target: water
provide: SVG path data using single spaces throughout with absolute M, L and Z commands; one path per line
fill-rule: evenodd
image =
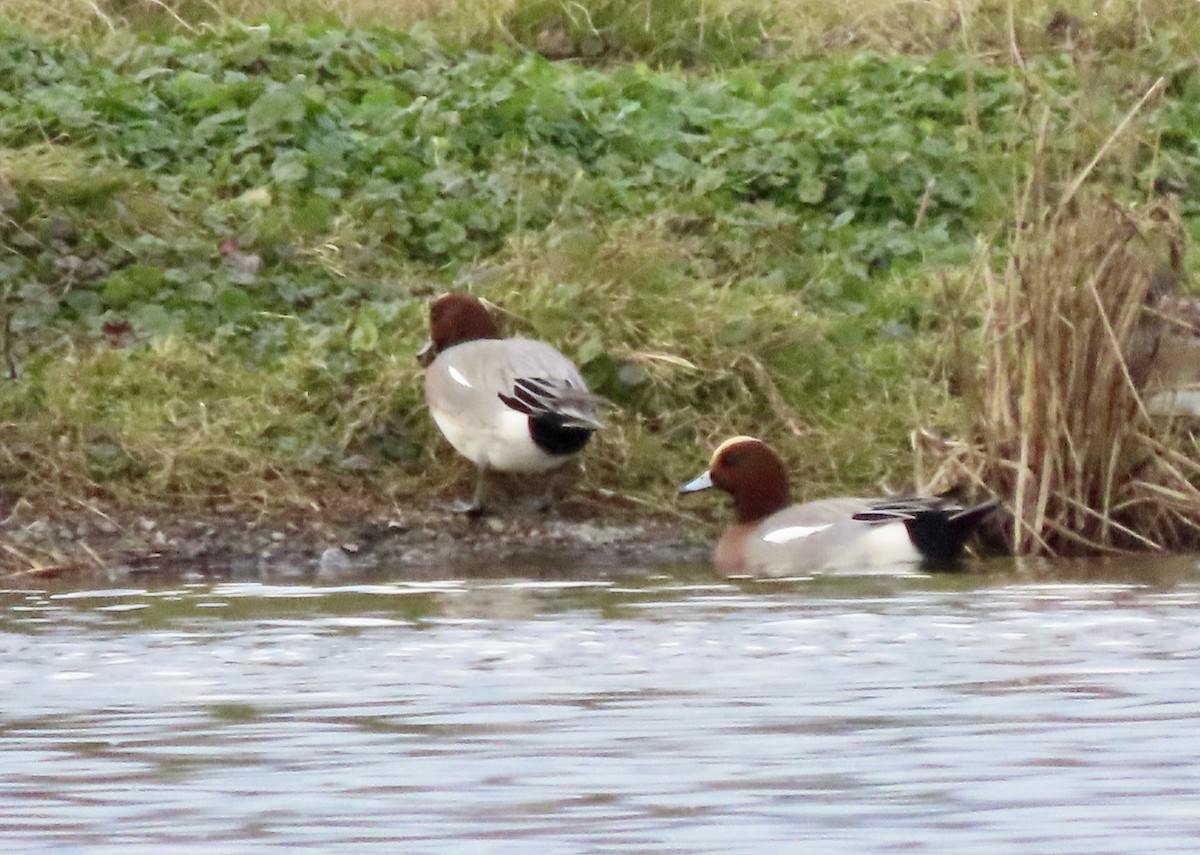
M 507 577 L 411 581 L 386 576 L 340 585 L 181 581 L 149 588 L 10 590 L 0 597 L 0 849 L 116 852 L 262 851 L 291 845 L 323 851 L 423 853 L 762 852 L 1193 853 L 1200 833 L 1200 577 L 1195 558 L 1155 564 L 1000 568 L 963 577 L 727 584 L 695 569 L 665 575 L 565 580 Z

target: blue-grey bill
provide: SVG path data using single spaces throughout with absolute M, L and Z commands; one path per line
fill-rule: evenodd
M 705 472 L 683 485 L 678 492 L 683 493 L 688 493 L 702 490 L 714 487 L 709 470 Z
M 436 355 L 434 348 L 434 343 L 432 339 L 428 339 L 418 351 L 415 358 L 422 367 L 426 367 L 432 362 Z

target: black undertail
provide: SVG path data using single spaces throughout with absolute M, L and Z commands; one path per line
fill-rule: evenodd
M 600 423 L 595 417 L 596 402 L 600 399 L 577 386 L 568 379 L 558 380 L 536 377 L 522 377 L 514 381 L 511 395 L 499 392 L 498 397 L 509 408 L 528 417 L 529 431 L 533 442 L 546 453 L 555 456 L 569 456 L 583 449 Z
M 529 416 L 529 427 L 531 438 L 536 445 L 550 455 L 563 456 L 574 454 L 583 449 L 590 439 L 594 431 L 590 429 L 564 425 L 564 417 L 553 412 Z
M 996 503 L 989 503 L 948 515 L 944 512 L 933 512 L 919 515 L 905 522 L 911 540 L 926 561 L 938 563 L 952 563 L 960 557 L 966 540 L 978 526 L 996 507 Z
M 978 526 L 997 508 L 999 503 L 993 500 L 971 507 L 966 507 L 939 497 L 878 502 L 867 511 L 853 515 L 855 519 L 868 522 L 903 521 L 913 544 L 925 561 L 936 564 L 952 564 L 961 556 L 965 542 Z

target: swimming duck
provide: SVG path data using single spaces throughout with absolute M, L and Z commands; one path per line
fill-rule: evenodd
M 708 470 L 680 488 L 682 494 L 715 487 L 731 494 L 736 522 L 721 536 L 714 553 L 714 567 L 723 574 L 780 577 L 822 572 L 847 574 L 905 572 L 914 564 L 951 565 L 961 554 L 965 539 L 999 504 L 993 500 L 969 507 L 945 497 L 873 498 L 839 497 L 791 506 L 786 470 L 778 455 L 763 442 L 752 437 L 737 436 L 723 442 L 713 454 Z
M 484 513 L 484 479 L 489 470 L 517 473 L 543 473 L 562 465 L 585 447 L 594 432 L 604 426 L 596 414 L 605 399 L 591 393 L 573 363 L 548 343 L 525 338 L 502 338 L 497 325 L 482 302 L 469 294 L 449 293 L 435 299 L 429 309 L 431 339 L 418 354 L 418 361 L 425 366 L 425 396 L 432 418 L 451 445 L 478 468 L 472 502 L 461 509 L 473 515 Z

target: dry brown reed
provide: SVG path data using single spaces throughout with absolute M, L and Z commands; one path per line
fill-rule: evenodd
M 1167 199 L 1134 208 L 1087 189 L 1047 204 L 1044 180 L 1032 180 L 1020 205 L 1006 264 L 1000 272 L 981 264 L 986 306 L 972 440 L 937 444 L 938 469 L 924 486 L 932 488 L 966 478 L 1002 497 L 1010 513 L 997 536 L 1013 554 L 1077 554 L 1144 549 L 1173 549 L 1200 546 L 1200 473 L 1194 437 L 1176 421 L 1150 415 L 1143 396 L 1154 374 L 1165 335 L 1176 335 L 1161 309 L 1172 301 L 1160 285 L 1173 277 L 1163 275 L 1181 259 L 1183 229 L 1173 204 Z M 918 451 L 931 449 L 927 436 Z

